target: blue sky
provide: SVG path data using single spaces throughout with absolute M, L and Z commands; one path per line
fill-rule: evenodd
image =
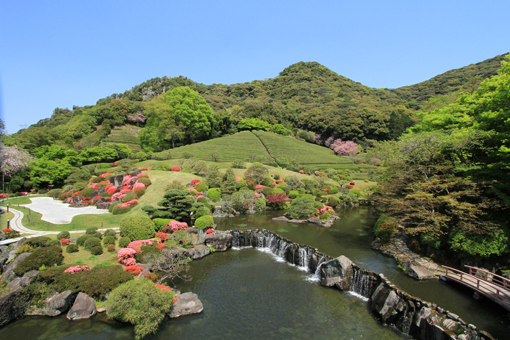
M 316 61 L 340 74 L 370 87 L 393 88 L 420 82 L 447 71 L 481 61 L 510 51 L 510 32 L 508 28 L 509 0 L 380 1 L 264 1 L 96 1 L 46 1 L 0 0 L 0 113 L 9 133 L 14 133 L 24 125 L 34 124 L 40 119 L 50 117 L 54 108 L 93 105 L 98 99 L 127 90 L 145 80 L 157 77 L 182 75 L 205 84 L 219 83 L 228 84 L 275 77 L 287 66 L 300 61 Z

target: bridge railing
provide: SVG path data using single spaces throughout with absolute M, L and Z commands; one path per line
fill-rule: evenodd
M 505 287 L 505 281 L 510 281 L 510 280 L 504 278 L 499 275 L 498 281 L 499 283 L 499 278 L 503 279 L 503 283 L 501 284 L 489 281 L 485 278 L 489 278 L 490 275 L 497 275 L 490 272 L 486 271 L 487 273 L 482 277 L 471 274 L 480 269 L 474 267 L 470 267 L 470 273 L 467 273 L 460 270 L 445 266 L 443 266 L 446 270 L 445 276 L 453 279 L 462 282 L 468 286 L 475 288 L 482 293 L 488 295 L 492 296 L 493 298 L 501 300 L 502 298 L 509 299 L 510 297 L 510 292 L 507 287 L 510 287 L 510 282 L 506 282 L 506 286 Z M 504 289 L 500 289 L 500 287 Z
M 475 267 L 467 266 L 467 265 L 464 267 L 469 268 L 469 274 L 475 276 L 480 277 L 490 282 L 503 288 L 508 289 L 510 290 L 510 280 L 506 278 L 493 273 L 487 270 Z

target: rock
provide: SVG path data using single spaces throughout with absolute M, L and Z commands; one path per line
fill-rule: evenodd
M 140 169 L 138 168 L 136 168 L 136 170 L 135 168 L 131 174 L 132 177 L 135 177 L 142 173 Z
M 197 259 L 202 258 L 207 255 L 210 254 L 210 249 L 208 246 L 202 245 L 197 245 L 190 249 L 188 249 L 188 251 L 192 259 Z
M 70 243 L 76 243 L 76 242 L 78 238 L 79 237 L 74 237 L 69 239 Z
M 289 220 L 288 218 L 284 216 L 282 216 L 273 218 L 271 219 L 274 221 L 288 222 Z
M 371 310 L 380 316 L 384 322 L 390 317 L 391 317 L 394 310 L 397 306 L 399 302 L 399 299 L 395 291 L 383 283 L 381 283 L 377 288 L 372 295 L 371 300 Z
M 103 202 L 101 203 L 97 203 L 97 209 L 109 209 L 109 206 L 113 203 L 111 202 Z
M 97 196 L 101 196 L 105 191 L 105 188 L 100 186 L 92 192 L 90 196 L 92 198 Z
M 432 272 L 421 266 L 415 263 L 410 260 L 406 260 L 403 264 L 406 273 L 410 276 L 414 278 L 419 280 L 426 279 L 433 279 L 437 277 Z
M 333 215 L 331 216 L 333 220 L 340 220 L 341 218 L 337 215 Z
M 256 211 L 254 210 L 247 210 L 245 213 L 245 214 L 250 215 L 256 214 Z
M 416 316 L 414 321 L 415 325 L 416 326 L 421 328 L 424 327 L 422 320 L 425 320 L 429 318 L 432 312 L 431 308 L 423 307 Z
M 17 288 L 22 287 L 21 282 L 21 278 L 17 277 L 10 281 L 10 283 L 6 286 L 9 288 Z
M 181 316 L 201 313 L 203 310 L 203 306 L 201 302 L 198 298 L 197 294 L 189 292 L 180 295 L 177 301 L 172 306 L 168 314 L 170 318 L 176 318 Z
M 443 326 L 447 329 L 452 329 L 457 326 L 457 322 L 454 321 L 454 320 L 446 318 L 446 319 L 443 320 Z
M 343 255 L 339 257 L 325 263 L 321 267 L 321 284 L 328 287 L 335 286 L 342 290 L 348 290 L 350 286 L 351 280 L 352 268 L 352 261 Z
M 7 262 L 8 262 L 16 258 L 16 252 L 17 251 L 13 250 L 8 253 Z
M 319 225 L 320 227 L 322 224 L 322 223 L 320 219 L 316 217 L 312 217 L 307 220 L 307 222 Z
M 87 294 L 80 292 L 77 297 L 73 305 L 67 314 L 67 320 L 76 320 L 85 319 L 89 318 L 95 314 L 96 312 L 95 300 L 88 296 Z
M 73 203 L 68 206 L 70 207 L 77 207 L 75 208 L 87 207 L 90 205 L 86 203 Z
M 330 222 L 326 222 L 322 224 L 322 227 L 327 228 L 331 228 L 333 224 Z
M 99 313 L 102 313 L 106 311 L 106 307 L 101 307 L 96 310 L 98 314 Z
M 186 232 L 192 239 L 192 245 L 203 244 L 205 241 L 205 237 L 206 235 L 205 230 L 198 228 L 188 228 L 187 230 L 186 228 Z
M 31 270 L 33 271 L 26 272 L 21 279 L 20 285 L 24 287 L 29 285 L 34 278 L 38 275 L 39 271 L 37 270 Z
M 19 287 L 6 294 L 0 295 L 0 327 L 6 324 L 20 316 L 21 312 L 16 306 L 16 302 L 23 288 Z
M 459 316 L 455 314 L 448 311 L 446 314 L 448 318 L 449 318 L 456 321 L 459 320 Z
M 382 242 L 380 238 L 378 236 L 371 244 L 371 249 L 376 250 L 380 250 L 382 245 Z
M 229 214 L 228 217 L 231 218 L 235 217 L 235 215 L 233 214 Z
M 22 261 L 32 253 L 23 253 L 19 255 L 12 261 L 13 262 L 8 263 L 5 269 L 4 280 L 8 282 L 12 281 L 16 276 L 15 272 L 14 271 L 18 265 Z
M 117 187 L 118 189 L 121 185 L 122 187 L 122 183 L 124 176 L 125 175 L 115 175 L 110 177 L 110 183 Z
M 304 222 L 303 220 L 293 219 L 287 221 L 290 223 L 293 223 L 300 224 Z
M 230 233 L 215 231 L 213 233 L 209 234 L 206 235 L 205 240 L 205 245 L 213 247 L 216 251 L 225 251 L 232 247 L 232 241 L 233 237 Z
M 71 305 L 75 296 L 69 289 L 65 291 L 54 295 L 46 300 L 46 304 L 41 308 L 36 308 L 28 312 L 27 315 L 57 316 L 67 311 Z
M 138 178 L 131 178 L 128 184 L 129 185 L 133 185 L 137 182 Z

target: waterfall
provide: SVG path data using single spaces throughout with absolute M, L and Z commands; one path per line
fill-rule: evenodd
M 358 268 L 353 266 L 352 270 L 351 279 L 351 283 L 349 291 L 358 297 L 367 302 L 369 298 L 373 291 L 373 287 L 374 283 L 371 277 Z

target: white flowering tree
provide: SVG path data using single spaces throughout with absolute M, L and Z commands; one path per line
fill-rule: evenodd
M 20 172 L 26 169 L 33 160 L 33 157 L 25 150 L 21 149 L 14 145 L 9 147 L 0 142 L 0 170 L 2 173 L 2 189 L 4 192 L 4 175 L 11 177 Z

